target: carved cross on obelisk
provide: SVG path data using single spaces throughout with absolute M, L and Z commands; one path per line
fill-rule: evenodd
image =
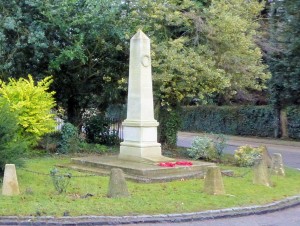
M 153 96 L 152 87 L 152 76 L 150 50 L 150 39 L 140 30 L 130 39 L 130 51 L 129 74 L 128 96 L 127 111 L 127 118 L 123 123 L 124 142 L 121 142 L 119 158 L 128 160 L 139 161 L 147 160 L 156 162 L 163 161 L 168 161 L 172 160 L 161 155 L 161 145 L 157 141 L 157 129 L 158 123 L 154 118 Z

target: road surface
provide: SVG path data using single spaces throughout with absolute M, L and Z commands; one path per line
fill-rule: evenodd
M 281 153 L 283 159 L 284 165 L 290 167 L 295 168 L 300 170 L 300 142 L 279 141 L 270 139 L 265 139 L 241 137 L 232 137 L 231 135 L 228 141 L 228 144 L 223 152 L 233 154 L 236 149 L 240 146 L 248 144 L 254 147 L 259 147 L 257 146 L 263 145 L 267 146 L 268 150 L 270 154 L 275 153 Z M 178 140 L 177 145 L 183 147 L 190 147 L 193 141 L 199 134 L 180 132 L 178 135 Z

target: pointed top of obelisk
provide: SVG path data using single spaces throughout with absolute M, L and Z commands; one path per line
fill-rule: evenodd
M 149 38 L 145 35 L 141 29 L 140 28 L 137 32 L 131 39 L 145 39 L 149 40 Z

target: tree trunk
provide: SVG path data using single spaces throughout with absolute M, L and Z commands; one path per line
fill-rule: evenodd
M 280 116 L 281 130 L 281 136 L 284 138 L 288 138 L 288 130 L 287 128 L 288 124 L 287 119 L 287 115 L 285 110 L 281 110 L 280 112 Z
M 73 97 L 71 97 L 68 99 L 67 106 L 67 113 L 68 121 L 73 124 L 73 125 L 78 126 L 82 123 L 81 114 L 81 109 L 80 109 L 78 101 Z
M 281 136 L 281 125 L 280 110 L 281 110 L 279 105 L 275 105 L 274 108 L 274 118 L 275 116 L 274 123 L 274 137 L 276 138 L 280 138 Z

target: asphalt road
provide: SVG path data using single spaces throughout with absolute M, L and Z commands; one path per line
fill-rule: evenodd
M 165 225 L 163 226 L 171 225 L 190 226 L 194 225 L 201 226 L 300 226 L 300 206 L 295 207 L 291 208 L 285 210 L 261 215 L 255 215 L 222 219 L 215 219 L 203 221 L 191 222 L 183 223 L 161 224 L 155 224 L 158 225 Z M 295 168 L 300 170 L 300 146 L 296 145 L 289 145 L 288 142 L 284 144 L 279 144 L 271 140 L 250 140 L 237 139 L 239 140 L 231 139 L 223 152 L 233 154 L 236 149 L 240 146 L 248 144 L 254 146 L 266 145 L 270 154 L 275 153 L 281 153 L 283 157 L 284 165 L 290 167 Z M 178 138 L 178 146 L 186 147 L 190 147 L 193 141 L 198 134 L 189 134 L 179 133 Z
M 266 145 L 270 154 L 275 153 L 281 153 L 281 154 L 283 158 L 284 165 L 289 167 L 296 168 L 300 170 L 300 141 L 299 143 L 299 147 L 296 143 L 296 145 L 289 145 L 287 141 L 283 144 L 279 144 L 275 142 L 277 140 L 257 139 L 247 139 L 246 137 L 244 142 L 243 138 L 235 139 L 233 138 L 228 141 L 228 145 L 226 147 L 224 151 L 226 153 L 234 154 L 234 151 L 240 146 L 248 144 L 254 147 L 256 147 L 262 145 Z M 177 141 L 178 146 L 185 147 L 190 147 L 192 143 L 196 136 L 200 135 L 198 134 L 186 133 L 179 133 L 178 136 L 178 143 Z
M 180 223 L 159 223 L 154 225 L 161 226 L 217 226 L 300 226 L 300 206 L 296 207 L 277 212 L 267 214 L 259 215 L 255 215 L 240 217 L 229 218 L 223 219 L 216 219 L 201 221 L 195 221 Z M 133 224 L 138 225 L 149 226 L 154 224 Z M 134 225 L 132 224 L 126 224 L 129 225 Z

